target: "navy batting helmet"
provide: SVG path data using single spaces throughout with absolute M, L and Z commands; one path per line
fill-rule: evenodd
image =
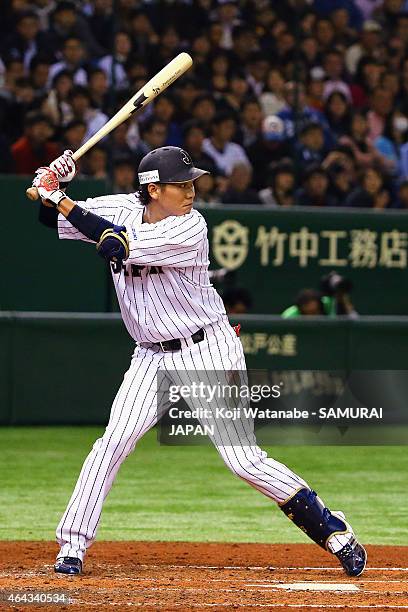
M 171 146 L 167 146 L 152 150 L 141 160 L 138 170 L 138 177 L 140 185 L 151 183 L 180 183 L 196 179 L 205 174 L 209 174 L 207 171 L 194 167 L 193 162 L 190 156 L 185 150 L 178 147 Z

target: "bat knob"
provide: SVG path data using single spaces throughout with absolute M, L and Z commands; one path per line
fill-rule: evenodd
M 37 188 L 35 187 L 31 187 L 26 190 L 26 196 L 31 200 L 37 200 L 39 196 L 38 193 Z

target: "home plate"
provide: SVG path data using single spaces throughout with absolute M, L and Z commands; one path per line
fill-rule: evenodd
M 311 582 L 299 582 L 301 583 L 281 584 L 271 584 L 245 585 L 248 586 L 254 586 L 278 589 L 284 589 L 288 591 L 332 591 L 353 592 L 360 591 L 359 587 L 354 584 L 336 583 L 331 583 L 323 582 L 325 583 Z

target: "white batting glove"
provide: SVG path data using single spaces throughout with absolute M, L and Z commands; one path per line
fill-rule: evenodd
M 72 156 L 73 152 L 70 150 L 65 150 L 63 154 L 53 161 L 51 162 L 50 167 L 56 174 L 58 179 L 65 184 L 71 181 L 75 176 L 77 172 L 77 168 L 76 163 Z
M 59 182 L 56 173 L 48 167 L 41 167 L 36 170 L 36 174 L 33 180 L 32 185 L 37 188 L 40 198 L 51 204 L 55 207 L 67 196 L 59 187 Z

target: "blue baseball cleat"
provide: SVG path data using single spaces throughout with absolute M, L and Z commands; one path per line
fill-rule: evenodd
M 54 567 L 54 572 L 58 573 L 70 575 L 78 575 L 82 573 L 82 563 L 80 559 L 73 557 L 61 557 L 56 560 Z
M 355 577 L 361 575 L 365 568 L 367 559 L 367 554 L 363 546 L 353 537 L 339 552 L 335 553 L 347 575 Z

